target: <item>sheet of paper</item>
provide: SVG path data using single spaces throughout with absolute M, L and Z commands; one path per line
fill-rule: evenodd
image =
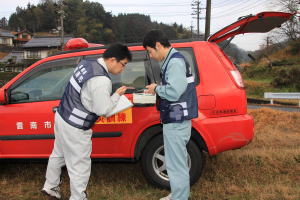
M 120 95 L 119 102 L 118 100 L 117 104 L 110 112 L 106 114 L 106 117 L 109 117 L 113 115 L 129 108 L 133 106 L 133 105 L 129 99 L 124 95 L 122 95 L 121 97 Z
M 133 93 L 133 103 L 136 104 L 155 104 L 156 102 L 156 95 L 149 94 L 145 93 Z

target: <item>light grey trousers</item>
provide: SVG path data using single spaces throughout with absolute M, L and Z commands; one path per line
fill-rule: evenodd
M 187 150 L 186 146 L 190 138 L 191 134 L 191 120 L 187 120 L 180 123 L 175 123 L 163 124 L 163 131 L 164 145 L 166 166 L 168 175 L 170 180 L 171 192 L 172 193 L 171 200 L 186 200 L 189 198 L 190 188 L 190 183 L 189 168 L 187 162 L 188 157 Z
M 71 126 L 64 121 L 58 113 L 56 113 L 55 118 L 55 136 L 54 147 L 52 153 L 49 158 L 46 174 L 46 179 L 44 187 L 50 189 L 59 185 L 60 181 L 61 172 L 61 168 L 66 165 L 69 177 L 70 177 L 70 187 L 71 193 L 70 200 L 86 200 L 86 193 L 85 193 L 89 179 L 91 170 L 91 161 L 90 157 L 92 149 L 92 143 L 91 138 L 92 134 L 92 130 L 85 131 Z

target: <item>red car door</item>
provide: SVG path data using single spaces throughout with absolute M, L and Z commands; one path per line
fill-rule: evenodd
M 101 116 L 93 127 L 93 144 L 92 157 L 97 158 L 132 158 L 134 155 L 135 144 L 140 134 L 148 127 L 152 124 L 159 123 L 159 118 L 158 113 L 154 107 L 154 104 L 146 104 L 142 105 L 135 105 L 131 108 L 107 118 Z M 133 99 L 133 93 L 142 91 L 147 83 L 147 74 L 145 66 L 146 52 L 142 47 L 135 47 L 135 49 L 131 49 L 132 57 L 132 61 L 127 64 L 124 71 L 121 74 L 115 75 L 110 74 L 113 84 L 113 92 L 122 85 L 129 87 L 126 92 L 125 96 L 132 101 Z M 86 58 L 97 58 L 101 55 L 91 55 Z M 149 113 L 146 116 L 145 113 Z
M 0 142 L 0 157 L 4 158 L 8 157 L 12 158 L 16 157 L 20 158 L 24 157 L 25 158 L 48 157 L 52 150 L 54 137 L 53 130 L 54 122 L 53 120 L 55 107 L 59 104 L 59 100 L 63 94 L 64 88 L 69 79 L 74 67 L 78 61 L 79 57 L 74 58 L 68 58 L 50 61 L 38 65 L 27 73 L 25 73 L 7 87 L 7 85 L 0 89 L 7 91 L 8 100 L 8 104 L 4 105 L 0 105 Z

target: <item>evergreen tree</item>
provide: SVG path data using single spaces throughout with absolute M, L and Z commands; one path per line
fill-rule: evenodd
M 152 22 L 149 16 L 141 14 L 120 14 L 117 16 L 113 16 L 110 12 L 106 12 L 102 5 L 97 2 L 92 2 L 80 0 L 41 0 L 39 4 L 35 6 L 29 3 L 26 8 L 17 7 L 15 12 L 10 16 L 8 24 L 11 30 L 22 30 L 26 29 L 31 32 L 48 32 L 58 27 L 61 13 L 63 12 L 64 18 L 64 31 L 66 34 L 70 34 L 76 37 L 82 37 L 90 42 L 107 44 L 118 41 L 127 43 L 132 42 L 141 42 L 145 34 L 152 29 L 162 29 L 170 39 L 185 38 L 189 37 L 189 31 L 183 28 L 182 26 L 175 23 L 171 26 L 162 23 Z
M 4 16 L 0 21 L 0 28 L 5 29 L 7 28 L 8 24 L 8 22 L 6 18 Z

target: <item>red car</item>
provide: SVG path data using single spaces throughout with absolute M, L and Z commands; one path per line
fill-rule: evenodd
M 275 12 L 265 12 L 252 16 L 248 16 L 231 25 L 211 36 L 208 41 L 194 41 L 171 44 L 186 57 L 192 69 L 197 85 L 199 117 L 192 121 L 192 135 L 188 146 L 191 183 L 195 183 L 200 176 L 203 168 L 204 160 L 203 151 L 212 156 L 221 152 L 240 148 L 251 142 L 254 134 L 254 124 L 252 116 L 247 114 L 247 99 L 242 79 L 240 73 L 216 43 L 224 40 L 237 34 L 253 32 L 266 32 L 280 25 L 291 18 L 294 14 Z M 53 130 L 54 122 L 54 114 L 74 68 L 81 59 L 93 57 L 97 57 L 104 52 L 105 47 L 94 45 L 90 48 L 82 39 L 74 39 L 67 44 L 70 49 L 77 49 L 60 53 L 41 60 L 26 69 L 1 88 L 0 93 L 0 128 L 0 158 L 48 158 L 52 150 L 54 138 Z M 92 158 L 135 162 L 141 160 L 144 173 L 149 182 L 164 188 L 168 187 L 168 177 L 165 166 L 162 133 L 162 126 L 159 120 L 159 114 L 153 103 L 135 103 L 132 108 L 107 118 L 100 117 L 94 126 Z M 129 63 L 122 75 L 112 76 L 114 89 L 124 84 L 133 88 L 126 95 L 128 99 L 133 100 L 133 94 L 152 82 L 159 82 L 159 66 L 157 62 L 149 59 L 145 50 L 142 46 L 129 46 L 133 56 L 133 61 Z M 85 48 L 80 49 L 80 41 Z

